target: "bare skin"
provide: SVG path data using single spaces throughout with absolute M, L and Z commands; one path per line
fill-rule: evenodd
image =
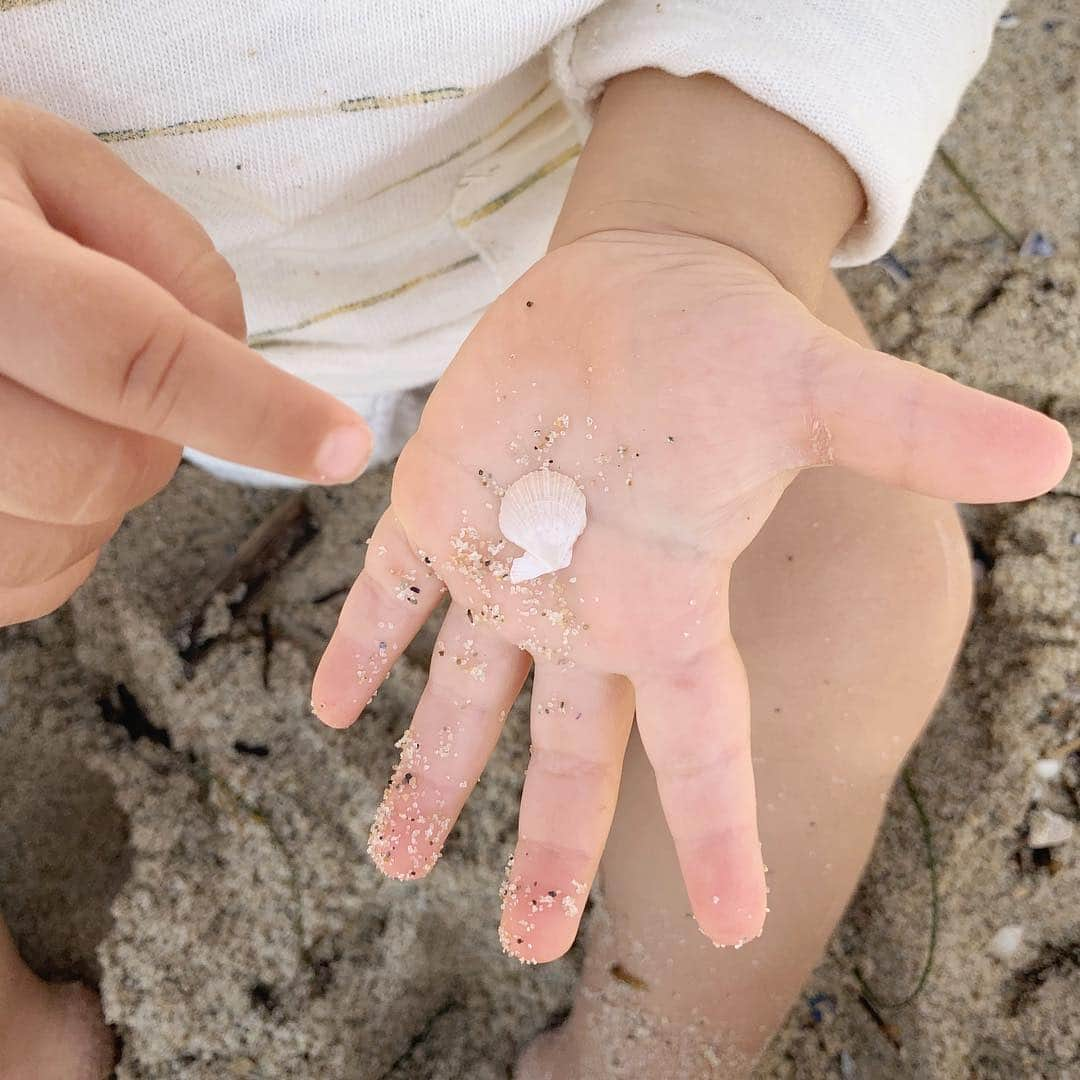
M 593 921 L 587 938 L 586 967 L 572 1016 L 560 1029 L 536 1039 L 514 1073 L 518 1080 L 558 1080 L 678 1075 L 687 1079 L 747 1076 L 753 1059 L 783 1020 L 842 914 L 869 854 L 897 770 L 942 690 L 967 622 L 972 581 L 967 546 L 955 509 L 948 503 L 903 492 L 836 470 L 803 474 L 789 487 L 763 529 L 734 566 L 732 589 L 733 626 L 749 675 L 762 840 L 768 854 L 771 915 L 764 936 L 740 951 L 716 951 L 688 924 L 688 903 L 647 760 L 637 739 L 631 739 L 615 818 L 601 868 L 605 916 Z M 835 281 L 826 286 L 821 316 L 856 340 L 870 340 Z
M 0 1074 L 5 1080 L 102 1080 L 111 1073 L 115 1056 L 115 1042 L 111 1032 L 102 1021 L 98 996 L 80 983 L 54 984 L 43 982 L 26 967 L 4 925 L 0 922 Z
M 235 461 L 317 482 L 341 482 L 357 476 L 367 458 L 371 438 L 363 421 L 342 403 L 271 366 L 243 343 L 246 322 L 235 276 L 201 227 L 180 207 L 149 185 L 95 138 L 57 118 L 0 97 L 0 626 L 35 619 L 58 608 L 92 572 L 100 551 L 128 511 L 151 497 L 171 478 L 186 444 Z M 47 985 L 26 969 L 0 919 L 0 1075 L 6 1080 L 98 1080 L 112 1070 L 112 1042 L 95 995 L 84 987 Z
M 135 173 L 97 139 L 56 117 L 0 97 L 0 472 L 0 626 L 37 618 L 60 606 L 91 573 L 98 556 L 126 513 L 148 499 L 170 480 L 185 444 L 234 461 L 320 483 L 347 481 L 358 475 L 369 453 L 370 436 L 361 418 L 332 397 L 277 369 L 246 346 L 243 304 L 233 271 L 192 217 Z
M 403 755 L 375 822 L 369 851 L 384 873 L 407 880 L 430 872 L 534 658 L 533 753 L 522 798 L 517 848 L 504 890 L 500 938 L 507 952 L 529 963 L 554 959 L 569 949 L 611 825 L 634 710 L 698 926 L 715 944 L 734 945 L 759 935 L 765 920 L 766 894 L 750 746 L 750 698 L 730 615 L 731 570 L 801 470 L 838 465 L 875 481 L 940 499 L 975 502 L 1030 498 L 1056 483 L 1068 466 L 1072 448 L 1063 427 L 1039 414 L 870 349 L 812 315 L 827 276 L 824 244 L 859 212 L 831 150 L 774 113 L 720 84 L 643 73 L 647 84 L 605 99 L 593 137 L 605 151 L 598 165 L 586 149 L 550 253 L 491 305 L 440 381 L 395 469 L 390 509 L 379 524 L 315 678 L 312 705 L 324 723 L 342 728 L 352 724 L 447 588 L 453 600 L 432 665 L 430 681 L 402 743 Z M 648 139 L 634 141 L 634 170 L 611 172 L 615 146 L 630 139 L 638 119 L 670 90 L 682 117 L 688 83 L 714 101 L 717 117 L 734 107 L 741 129 L 761 116 L 761 157 L 791 137 L 799 146 L 773 165 L 789 184 L 791 161 L 808 159 L 798 184 L 822 184 L 822 213 L 834 216 L 829 230 L 809 229 L 806 258 L 769 271 L 759 260 L 774 250 L 768 233 L 738 217 L 715 222 L 709 189 L 692 213 L 671 214 L 663 183 L 672 170 L 647 168 Z M 567 569 L 515 588 L 506 574 L 519 549 L 502 543 L 497 516 L 502 489 L 537 467 L 573 476 L 586 494 L 589 521 Z M 789 209 L 814 220 L 814 206 L 776 197 L 765 202 L 785 229 Z M 622 180 L 635 172 L 661 187 L 631 199 Z M 634 226 L 614 227 L 629 207 L 647 207 Z M 674 153 L 657 118 L 655 154 Z M 701 117 L 708 103 L 694 100 L 689 115 Z M 685 145 L 707 146 L 706 131 Z
M 508 881 L 500 935 L 508 951 L 524 961 L 552 960 L 570 946 L 608 834 L 635 708 L 697 922 L 713 942 L 732 945 L 761 932 L 766 900 L 749 741 L 749 695 L 730 610 L 732 570 L 800 469 L 833 464 L 940 498 L 993 501 L 1031 497 L 1054 484 L 1070 453 L 1064 430 L 1046 418 L 865 349 L 813 317 L 830 250 L 861 211 L 861 192 L 845 165 L 817 139 L 719 82 L 636 73 L 613 82 L 548 257 L 492 307 L 441 383 L 395 474 L 394 497 L 318 673 L 313 703 L 330 725 L 351 724 L 447 585 L 455 601 L 398 771 L 372 835 L 372 854 L 386 873 L 407 878 L 429 872 L 535 655 L 534 753 L 522 805 L 517 861 Z M 273 369 L 242 344 L 243 316 L 234 281 L 202 230 L 95 142 L 54 118 L 0 101 L 0 280 L 18 283 L 0 290 L 0 428 L 5 434 L 0 492 L 0 623 L 23 621 L 53 610 L 83 581 L 124 513 L 168 481 L 183 445 L 316 482 L 347 480 L 360 470 L 370 445 L 363 423 L 342 405 Z M 497 490 L 522 472 L 550 462 L 586 484 L 591 518 L 570 572 L 517 594 L 495 570 Z M 0 1035 L 13 1075 L 78 1077 L 70 1059 L 103 1042 L 100 1018 L 73 1025 L 66 995 L 34 980 L 9 947 L 0 954 L 0 983 L 11 1000 Z

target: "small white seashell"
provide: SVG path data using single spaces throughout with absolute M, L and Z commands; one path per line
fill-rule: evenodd
M 991 939 L 988 945 L 988 952 L 997 959 L 1006 962 L 1012 959 L 1016 954 L 1021 946 L 1024 934 L 1024 926 L 1017 924 L 1010 924 L 1000 928 Z
M 512 562 L 510 574 L 511 583 L 517 584 L 570 566 L 574 543 L 586 526 L 586 498 L 578 485 L 569 477 L 555 471 L 542 469 L 524 475 L 510 486 L 503 497 L 499 514 L 499 526 L 506 539 L 524 549 L 524 554 Z
M 1038 808 L 1032 812 L 1029 822 L 1028 846 L 1032 848 L 1044 848 L 1062 845 L 1071 839 L 1073 832 L 1073 823 L 1068 819 L 1048 809 Z

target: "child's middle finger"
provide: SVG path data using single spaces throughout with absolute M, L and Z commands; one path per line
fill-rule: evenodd
M 500 938 L 506 952 L 525 962 L 545 962 L 561 956 L 573 943 L 588 894 L 600 860 L 616 804 L 624 754 L 634 715 L 634 696 L 629 682 L 623 676 L 595 674 L 551 664 L 538 664 L 532 692 L 532 753 L 522 796 L 517 844 L 504 888 Z

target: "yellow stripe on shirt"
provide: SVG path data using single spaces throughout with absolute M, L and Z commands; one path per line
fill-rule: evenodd
M 282 335 L 293 333 L 328 319 L 366 309 L 380 303 L 397 297 L 420 285 L 475 263 L 481 258 L 477 255 L 469 255 L 449 265 L 425 273 L 379 293 L 342 304 L 306 317 L 290 325 L 259 332 L 249 336 L 248 345 L 253 348 L 264 348 L 277 344 L 288 343 L 275 340 Z
M 407 176 L 392 182 L 372 193 L 368 198 L 372 199 L 452 162 L 497 134 L 510 124 L 523 112 L 536 102 L 550 88 L 551 84 L 548 80 L 527 99 L 506 116 L 494 127 L 480 135 L 442 159 L 424 167 Z
M 494 213 L 518 196 L 574 158 L 582 152 L 581 143 L 575 143 L 544 163 L 508 190 L 495 197 L 472 212 L 453 222 L 456 227 L 465 228 Z
M 285 119 L 292 119 L 421 105 L 464 97 L 469 93 L 469 89 L 458 87 L 448 87 L 406 92 L 398 95 L 370 96 L 344 100 L 333 104 L 286 108 L 184 121 L 153 127 L 121 129 L 94 133 L 106 144 L 160 137 L 195 134 L 248 126 Z
M 254 348 L 264 348 L 290 343 L 281 336 L 304 329 L 316 323 L 368 308 L 399 296 L 420 285 L 480 261 L 478 254 L 463 258 L 449 265 L 418 276 L 390 289 L 313 314 L 289 325 L 258 332 L 249 336 L 248 345 Z M 525 191 L 579 155 L 583 149 L 579 143 L 575 143 L 544 163 L 512 187 L 489 201 L 471 213 L 453 222 L 456 227 L 466 227 L 495 213 Z

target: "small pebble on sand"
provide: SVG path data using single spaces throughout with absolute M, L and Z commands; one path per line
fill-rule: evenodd
M 1011 960 L 1019 950 L 1024 936 L 1024 927 L 1019 924 L 1010 924 L 1000 928 L 991 939 L 988 945 L 988 951 L 991 956 L 1003 962 Z
M 1031 230 L 1024 239 L 1019 252 L 1022 257 L 1035 258 L 1048 258 L 1054 256 L 1056 249 L 1054 242 L 1039 230 Z
M 857 1074 L 854 1060 L 850 1052 L 845 1048 L 840 1051 L 838 1061 L 840 1073 L 843 1080 L 854 1080 Z
M 1035 775 L 1042 780 L 1054 780 L 1060 775 L 1062 764 L 1059 759 L 1051 758 L 1037 760 L 1034 766 Z
M 1038 808 L 1031 814 L 1029 825 L 1028 846 L 1036 849 L 1063 845 L 1073 837 L 1073 822 L 1059 814 L 1044 808 Z

